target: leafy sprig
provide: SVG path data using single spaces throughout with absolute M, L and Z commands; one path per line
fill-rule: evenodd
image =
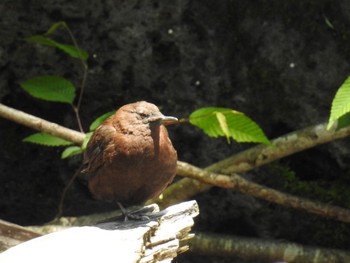
M 215 137 L 226 137 L 228 144 L 232 138 L 238 142 L 252 142 L 257 143 L 270 144 L 270 142 L 263 132 L 261 128 L 252 120 L 243 113 L 229 108 L 213 107 L 205 107 L 197 110 L 190 114 L 189 118 L 189 122 L 203 130 L 208 136 Z
M 80 131 L 83 132 L 79 114 L 79 111 L 86 80 L 88 67 L 87 65 L 88 53 L 79 47 L 70 29 L 66 23 L 61 21 L 52 25 L 44 35 L 37 35 L 25 38 L 26 42 L 57 48 L 58 50 L 68 54 L 71 58 L 80 60 L 83 67 L 83 74 L 78 101 L 76 105 L 74 103 L 76 96 L 76 88 L 71 81 L 61 76 L 53 75 L 37 76 L 19 83 L 23 90 L 24 90 L 32 96 L 36 98 L 52 102 L 57 102 L 69 104 L 75 113 Z M 36 133 L 23 139 L 23 141 L 49 146 L 64 146 L 71 145 L 72 143 L 57 137 L 44 133 Z M 64 28 L 68 33 L 73 43 L 73 45 L 57 42 L 48 36 L 52 34 L 59 28 Z M 74 155 L 80 153 L 84 150 L 82 147 L 74 146 L 69 146 L 62 154 L 62 158 Z

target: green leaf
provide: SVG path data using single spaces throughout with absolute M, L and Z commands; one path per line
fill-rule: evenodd
M 91 138 L 93 134 L 93 132 L 89 132 L 88 134 L 87 132 L 82 145 L 81 147 L 84 151 L 86 149 L 87 145 Z
M 60 102 L 65 103 L 72 104 L 75 97 L 75 88 L 73 84 L 68 80 L 62 77 L 58 76 L 39 76 L 19 83 L 22 88 L 29 93 L 33 97 L 49 101 Z
M 65 44 L 61 44 L 56 42 L 56 47 L 61 50 L 65 52 L 71 56 L 72 57 L 77 59 L 81 59 L 85 61 L 88 59 L 88 53 L 85 51 L 72 45 Z
M 59 28 L 61 27 L 66 28 L 67 26 L 67 24 L 63 21 L 59 21 L 57 22 L 52 25 L 51 26 L 44 35 L 49 35 L 51 34 Z
M 56 47 L 56 42 L 53 40 L 49 38 L 45 37 L 41 35 L 36 35 L 23 39 L 26 41 L 30 43 L 42 44 L 43 45 L 54 47 Z
M 85 51 L 72 45 L 59 43 L 52 39 L 51 38 L 40 35 L 36 35 L 23 39 L 26 41 L 32 43 L 40 44 L 48 46 L 54 47 L 66 53 L 72 57 L 77 59 L 81 59 L 86 61 L 88 58 L 88 53 Z
M 337 130 L 347 127 L 350 125 L 350 113 L 347 113 L 343 115 L 338 119 L 338 121 L 336 129 Z
M 56 146 L 54 147 L 61 146 L 65 146 L 70 145 L 73 143 L 71 142 L 58 137 L 45 133 L 35 133 L 37 134 L 33 134 L 23 139 L 24 142 L 28 142 L 36 144 L 38 144 L 46 146 Z
M 82 147 L 76 146 L 71 146 L 69 147 L 68 147 L 63 151 L 61 155 L 61 159 L 63 159 L 76 155 L 80 154 L 84 152 L 84 149 L 80 148 Z
M 225 108 L 208 107 L 206 108 L 202 108 L 192 113 L 189 118 L 190 123 L 202 129 L 208 136 L 214 137 L 225 136 L 228 140 L 232 138 L 238 142 L 254 142 L 258 143 L 271 144 L 270 142 L 261 129 L 257 124 L 248 117 L 242 113 L 231 109 Z
M 115 113 L 115 111 L 110 111 L 112 112 L 108 112 L 100 116 L 94 120 L 91 124 L 89 128 L 90 131 L 94 131 L 97 127 L 101 125 L 102 122 Z
M 230 143 L 230 133 L 227 122 L 225 115 L 221 112 L 216 112 L 216 117 L 219 123 L 220 127 L 227 139 L 227 142 Z
M 88 132 L 90 133 L 86 133 L 83 144 L 82 143 L 81 147 L 77 146 L 72 146 L 68 147 L 62 152 L 61 157 L 63 159 L 76 155 L 81 154 L 85 151 L 87 145 L 93 133 L 94 132 Z
M 327 129 L 330 129 L 337 120 L 342 116 L 349 112 L 350 112 L 350 75 L 340 87 L 337 92 L 334 98 L 332 103 L 331 112 L 328 124 Z

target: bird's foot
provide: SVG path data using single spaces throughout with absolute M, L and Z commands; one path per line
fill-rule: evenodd
M 142 208 L 132 211 L 126 211 L 125 217 L 125 221 L 129 220 L 128 219 L 144 221 L 150 221 L 150 217 L 153 211 L 154 211 L 154 207 L 142 207 Z
M 143 207 L 139 209 L 132 211 L 128 211 L 123 207 L 121 203 L 118 202 L 118 205 L 122 212 L 124 216 L 124 221 L 128 221 L 129 219 L 133 220 L 144 221 L 148 221 L 150 220 L 150 216 L 154 210 L 154 207 Z

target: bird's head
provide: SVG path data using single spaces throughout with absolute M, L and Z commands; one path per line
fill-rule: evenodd
M 139 101 L 134 103 L 128 104 L 120 108 L 117 113 L 118 115 L 118 112 L 122 113 L 123 119 L 128 121 L 130 124 L 135 125 L 139 124 L 140 125 L 156 125 L 160 126 L 161 124 L 166 125 L 177 123 L 178 119 L 174 117 L 170 116 L 166 116 L 162 114 L 157 106 L 151 103 L 143 101 Z

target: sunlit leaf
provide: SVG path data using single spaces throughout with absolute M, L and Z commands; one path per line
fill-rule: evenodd
M 189 118 L 190 123 L 202 129 L 208 136 L 215 137 L 224 136 L 229 139 L 232 138 L 238 142 L 254 142 L 259 143 L 270 144 L 270 142 L 265 135 L 259 126 L 253 121 L 248 117 L 242 113 L 231 109 L 225 108 L 208 107 L 206 108 L 202 108 L 192 113 Z
M 49 101 L 60 102 L 72 104 L 75 97 L 75 88 L 73 84 L 68 80 L 62 77 L 58 76 L 39 76 L 19 83 L 22 88 L 29 93 L 33 97 Z
M 219 123 L 220 127 L 227 139 L 228 143 L 230 142 L 230 133 L 227 122 L 225 115 L 221 112 L 216 112 L 216 117 Z
M 338 90 L 334 98 L 332 103 L 331 112 L 328 124 L 327 129 L 330 129 L 337 120 L 344 115 L 350 112 L 350 77 L 348 77 Z
M 33 134 L 23 139 L 24 142 L 28 142 L 36 144 L 38 144 L 46 146 L 56 146 L 54 147 L 61 146 L 65 146 L 70 145 L 73 143 L 71 142 L 58 137 L 45 133 L 35 133 L 37 134 Z

